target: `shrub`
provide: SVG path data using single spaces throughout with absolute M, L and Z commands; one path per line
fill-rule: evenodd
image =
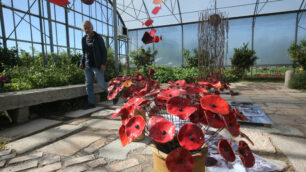
M 150 47 L 146 48 L 148 49 L 146 50 L 142 47 L 137 50 L 131 51 L 129 55 L 131 58 L 132 63 L 136 66 L 138 70 L 142 68 L 143 67 L 147 68 L 146 67 L 153 64 L 155 57 L 159 51 L 155 50 L 152 53 Z
M 306 90 L 306 72 L 304 71 L 300 72 L 299 72 L 295 74 L 289 84 L 289 88 L 296 89 L 302 89 Z
M 300 44 L 295 44 L 294 41 L 288 49 L 288 55 L 290 56 L 293 63 L 293 67 L 301 67 L 302 69 L 306 69 L 306 42 L 305 40 L 301 40 Z
M 11 49 L 0 47 L 0 73 L 6 68 L 10 68 L 15 66 L 21 63 L 20 62 L 20 61 L 18 57 L 18 53 L 16 49 L 14 48 Z
M 231 59 L 232 66 L 234 69 L 235 73 L 238 77 L 242 78 L 244 77 L 245 71 L 249 71 L 250 67 L 253 66 L 257 58 L 255 55 L 255 51 L 253 50 L 249 50 L 248 47 L 248 42 L 247 44 L 243 43 L 242 47 L 238 48 L 234 48 L 234 54 L 232 58 Z
M 186 61 L 183 65 L 183 67 L 198 67 L 198 51 L 195 47 L 193 50 L 193 54 L 194 54 L 192 57 L 190 50 L 188 50 L 184 49 L 183 51 L 183 55 Z

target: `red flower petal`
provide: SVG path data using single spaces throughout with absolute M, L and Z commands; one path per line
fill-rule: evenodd
M 180 90 L 178 89 L 165 89 L 167 90 L 163 90 L 156 96 L 159 97 L 164 97 L 168 99 L 174 97 L 179 96 L 180 92 Z
M 235 107 L 234 107 L 233 111 L 235 116 L 236 116 L 237 119 L 244 121 L 248 121 L 248 118 L 241 112 Z
M 243 165 L 247 168 L 252 168 L 255 163 L 255 159 L 251 150 L 247 144 L 243 141 L 239 141 L 238 153 L 239 153 L 240 158 L 242 161 Z
M 204 94 L 208 93 L 208 91 L 202 88 L 193 87 L 189 87 L 187 90 L 186 88 L 187 92 L 185 92 L 189 95 L 201 94 L 202 92 L 203 94 L 206 93 Z
M 110 84 L 108 88 L 107 89 L 110 93 L 111 89 L 112 91 L 115 85 L 114 84 Z
M 188 150 L 182 148 L 178 148 L 169 153 L 166 159 L 166 164 L 169 171 L 174 172 L 192 172 L 194 164 L 194 160 L 191 154 Z
M 186 87 L 186 83 L 187 84 L 185 80 L 179 80 L 177 81 L 172 84 L 171 83 L 171 87 Z
M 125 127 L 123 124 L 119 129 L 119 134 L 121 143 L 123 147 L 130 143 L 131 143 L 132 139 L 128 138 L 125 133 Z
M 67 0 L 47 0 L 50 2 L 60 6 L 67 5 L 71 3 Z
M 131 118 L 126 125 L 126 134 L 128 138 L 132 139 L 132 140 L 141 135 L 146 123 L 142 116 L 135 116 Z
M 177 96 L 178 97 L 174 97 L 168 100 L 167 105 L 167 109 L 168 113 L 173 114 L 171 115 L 176 115 L 180 117 L 180 119 L 184 120 L 189 117 L 192 113 L 193 113 L 198 109 L 193 105 L 191 104 L 191 100 L 189 99 L 184 98 Z
M 252 140 L 245 134 L 242 132 L 240 132 L 240 136 L 246 138 L 254 147 L 254 144 Z
M 220 138 L 218 142 L 218 151 L 221 156 L 227 161 L 231 162 L 235 161 L 235 155 L 230 145 L 227 140 Z
M 207 120 L 208 124 L 209 125 L 214 128 L 224 128 L 225 126 L 224 122 L 223 121 L 219 116 L 220 115 L 214 114 L 213 113 L 209 111 L 205 111 L 204 109 L 204 113 Z
M 123 106 L 121 107 L 116 109 L 114 113 L 110 118 L 111 119 L 116 118 L 116 117 L 124 115 L 124 114 L 129 115 L 132 107 L 129 107 Z
M 205 141 L 204 138 L 204 134 L 201 129 L 196 124 L 190 123 L 185 123 L 180 129 L 177 136 L 179 143 L 182 147 L 188 150 L 194 150 L 198 149 L 203 145 Z
M 142 24 L 148 26 L 152 25 L 153 22 L 155 22 L 151 19 L 149 19 L 145 21 L 146 22 Z
M 151 68 L 149 69 L 149 75 L 153 75 L 155 72 L 154 69 L 151 69 Z M 155 29 L 154 30 L 153 29 L 151 30 L 151 36 L 154 36 L 155 33 L 157 31 Z M 154 32 L 152 33 L 152 32 Z M 153 35 L 152 34 L 153 34 Z
M 152 14 L 156 15 L 159 11 L 161 8 L 161 6 L 159 6 L 155 7 L 152 11 Z
M 240 135 L 240 125 L 237 121 L 233 113 L 228 114 L 230 115 L 223 116 L 223 120 L 225 124 L 225 126 L 229 132 L 230 132 L 232 136 L 236 137 Z
M 163 117 L 159 116 L 153 116 L 150 120 L 148 125 L 148 129 L 150 133 L 150 137 L 157 142 L 161 143 L 165 143 L 170 141 L 173 140 L 173 139 L 175 135 L 175 125 L 171 122 L 164 119 Z
M 201 98 L 201 105 L 203 109 L 210 111 L 214 113 L 220 114 L 222 115 L 226 115 L 230 112 L 230 108 L 229 105 L 224 99 L 217 95 L 208 95 Z
M 201 106 L 199 105 L 201 104 L 197 104 L 196 107 L 197 107 L 197 111 L 196 111 L 192 114 L 189 116 L 190 121 L 194 123 L 201 123 L 205 125 L 208 125 L 208 123 L 203 110 Z

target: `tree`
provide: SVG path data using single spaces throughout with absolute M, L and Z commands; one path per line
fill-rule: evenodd
M 146 48 L 148 49 L 146 50 L 142 47 L 141 47 L 137 50 L 131 51 L 129 55 L 132 59 L 132 63 L 135 64 L 138 70 L 143 67 L 146 68 L 148 66 L 153 64 L 155 57 L 159 51 L 155 50 L 152 53 L 150 47 Z

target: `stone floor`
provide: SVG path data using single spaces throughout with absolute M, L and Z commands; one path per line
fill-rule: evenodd
M 25 124 L 17 126 L 0 131 L 0 138 L 8 140 L 7 149 L 0 151 L 0 172 L 29 171 L 45 172 L 50 171 L 93 171 L 152 172 L 152 153 L 147 144 L 151 141 L 147 138 L 139 142 L 134 142 L 123 148 L 122 147 L 118 137 L 118 129 L 121 125 L 121 121 L 117 120 L 109 120 L 109 117 L 118 106 L 113 106 L 108 102 L 101 102 L 97 108 L 89 110 L 80 110 L 66 114 L 60 117 L 56 116 L 49 116 L 48 119 L 39 119 L 33 120 Z M 260 105 L 275 124 L 271 128 L 249 125 L 242 125 L 242 130 L 255 142 L 255 146 L 251 147 L 255 153 L 277 164 L 282 171 L 290 172 L 288 171 L 306 172 L 306 92 L 283 88 L 283 83 L 258 83 L 244 82 L 232 84 L 232 89 L 240 94 L 236 96 L 222 95 L 226 100 L 253 101 Z M 222 133 L 227 137 L 228 133 Z

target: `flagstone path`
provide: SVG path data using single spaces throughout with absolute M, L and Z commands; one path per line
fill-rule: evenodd
M 134 142 L 123 148 L 118 137 L 118 129 L 122 123 L 119 119 L 109 120 L 111 115 L 118 106 L 111 105 L 111 102 L 101 102 L 97 108 L 88 110 L 80 110 L 65 114 L 63 118 L 40 118 L 27 123 L 0 131 L 0 138 L 5 138 L 10 142 L 6 145 L 7 149 L 0 151 L 0 172 L 30 171 L 41 172 L 56 171 L 60 172 L 71 171 L 104 171 L 111 172 L 115 171 L 130 172 L 152 172 L 153 162 L 151 149 L 148 146 L 151 139 L 147 138 L 139 142 Z M 258 126 L 242 125 L 242 130 L 256 143 L 252 148 L 255 153 L 271 161 L 278 166 L 280 170 L 288 172 L 291 171 L 306 172 L 306 92 L 283 88 L 283 83 L 255 83 L 245 82 L 232 84 L 232 89 L 240 94 L 236 96 L 222 95 L 226 100 L 247 101 L 251 101 L 260 105 L 275 124 L 270 128 Z

